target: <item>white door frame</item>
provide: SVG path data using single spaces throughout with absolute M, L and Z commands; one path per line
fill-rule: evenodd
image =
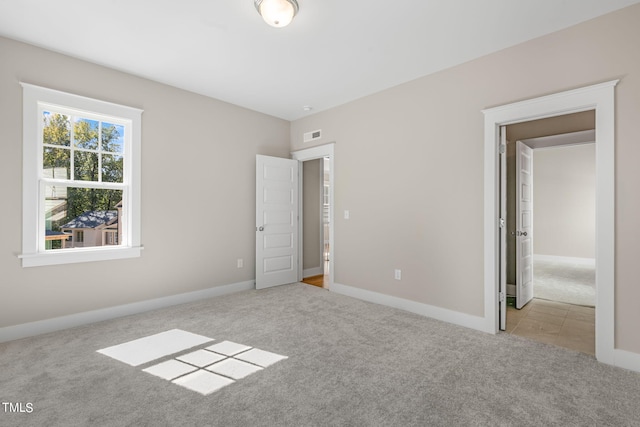
M 615 273 L 615 249 L 614 245 L 615 219 L 615 160 L 614 155 L 615 125 L 615 87 L 619 80 L 608 82 L 483 110 L 485 122 L 484 127 L 484 307 L 485 331 L 496 334 L 499 329 L 498 299 L 499 283 L 499 181 L 499 126 L 512 124 L 595 109 L 596 123 L 596 345 L 596 358 L 602 362 L 615 365 L 615 304 L 614 295 Z
M 330 289 L 334 282 L 334 247 L 334 152 L 334 147 L 335 143 L 331 143 L 306 149 L 291 152 L 291 158 L 299 161 L 299 176 L 302 177 L 302 171 L 304 161 L 319 159 L 325 157 L 329 159 L 329 248 L 330 253 L 329 260 L 329 279 L 328 288 Z M 303 218 L 299 219 L 299 240 L 298 244 L 299 252 L 298 280 L 302 282 L 303 276 Z M 299 187 L 299 212 L 302 212 L 303 194 L 302 196 L 303 184 L 301 180 Z
M 499 330 L 506 330 L 507 302 L 507 285 L 506 276 L 507 256 L 506 243 L 507 229 L 506 225 L 507 213 L 506 201 L 507 187 L 507 172 L 506 159 L 507 153 L 506 126 L 499 127 L 499 162 L 497 166 L 499 170 L 499 187 L 498 191 L 499 199 L 499 238 L 498 242 L 499 248 L 499 268 L 498 272 L 499 276 Z

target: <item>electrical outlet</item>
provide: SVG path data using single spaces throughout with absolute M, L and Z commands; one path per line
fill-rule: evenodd
M 394 276 L 395 280 L 401 280 L 401 270 L 399 269 L 395 269 L 394 272 Z
M 241 258 L 237 259 L 237 268 L 243 268 L 243 260 L 244 259 Z

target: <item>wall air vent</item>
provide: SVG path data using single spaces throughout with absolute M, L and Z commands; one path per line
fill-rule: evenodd
M 310 132 L 304 133 L 304 137 L 303 140 L 305 143 L 321 139 L 321 135 L 322 131 L 320 130 L 316 130 Z

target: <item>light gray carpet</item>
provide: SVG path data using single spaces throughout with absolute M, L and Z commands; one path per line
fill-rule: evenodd
M 1 426 L 554 426 L 628 426 L 640 423 L 640 374 L 605 365 L 584 354 L 504 334 L 491 335 L 338 295 L 312 286 L 298 284 L 258 291 L 248 291 L 22 340 L 0 344 L 0 399 L 4 402 L 33 402 L 33 413 L 11 414 L 0 412 Z M 289 357 L 206 397 L 141 371 L 146 365 L 133 367 L 96 352 L 100 349 L 175 328 L 221 340 L 233 340 Z
M 534 296 L 538 298 L 572 304 L 595 307 L 595 266 L 569 262 L 534 260 Z

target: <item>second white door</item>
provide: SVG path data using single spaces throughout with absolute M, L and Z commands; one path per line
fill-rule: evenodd
M 517 140 L 516 145 L 516 249 L 516 308 L 520 309 L 533 298 L 533 188 L 533 150 L 522 142 Z

